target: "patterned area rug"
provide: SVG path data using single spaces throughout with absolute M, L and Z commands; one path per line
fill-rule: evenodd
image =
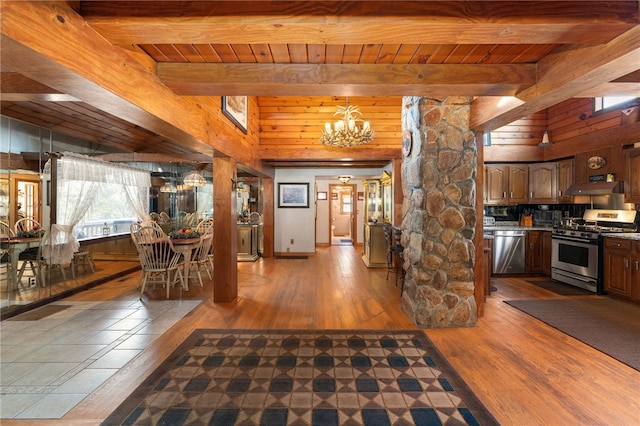
M 200 330 L 196 331 L 126 400 L 105 420 L 104 425 L 164 424 L 169 425 L 346 425 L 490 425 L 497 423 L 421 330 L 386 331 L 364 330 Z

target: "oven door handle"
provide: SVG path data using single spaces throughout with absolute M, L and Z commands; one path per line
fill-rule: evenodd
M 597 241 L 590 239 L 585 239 L 575 238 L 564 236 L 552 236 L 552 239 L 563 241 L 569 241 L 581 243 L 591 245 L 597 245 Z

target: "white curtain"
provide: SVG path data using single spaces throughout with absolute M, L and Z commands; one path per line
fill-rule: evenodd
M 151 185 L 149 171 L 123 165 L 111 163 L 79 154 L 68 152 L 64 152 L 62 157 L 57 161 L 57 213 L 56 222 L 43 238 L 43 255 L 49 264 L 68 264 L 79 247 L 79 243 L 72 232 L 74 227 L 83 217 L 95 199 L 102 184 L 117 184 L 123 187 L 132 206 L 143 222 L 149 220 L 147 199 L 148 189 Z M 45 173 L 50 173 L 50 159 L 45 168 Z
M 197 208 L 196 213 L 198 220 L 202 220 L 204 217 L 204 212 L 213 210 L 213 184 L 207 184 L 197 189 L 196 198 L 196 204 Z

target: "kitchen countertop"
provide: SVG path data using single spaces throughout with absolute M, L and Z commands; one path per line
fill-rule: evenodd
M 612 237 L 631 240 L 640 241 L 640 233 L 603 233 L 604 238 L 605 237 Z
M 483 231 L 503 231 L 507 230 L 507 231 L 511 230 L 516 231 L 552 231 L 553 228 L 548 226 L 531 226 L 509 225 L 500 225 L 496 224 L 495 226 L 485 226 Z

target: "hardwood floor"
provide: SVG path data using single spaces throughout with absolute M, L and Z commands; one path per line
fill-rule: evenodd
M 497 288 L 487 300 L 484 317 L 479 320 L 477 327 L 452 329 L 426 330 L 426 333 L 500 423 L 506 425 L 640 425 L 640 372 L 627 366 L 507 305 L 503 300 L 563 297 L 516 278 L 495 278 L 492 284 Z M 399 307 L 400 292 L 392 275 L 386 280 L 386 269 L 367 269 L 360 257 L 361 248 L 346 246 L 319 247 L 317 253 L 306 260 L 273 258 L 239 263 L 239 298 L 233 303 L 212 303 L 212 283 L 206 282 L 204 289 L 191 283 L 189 292 L 173 291 L 172 299 L 202 299 L 203 303 L 159 338 L 144 352 L 60 420 L 27 421 L 3 420 L 1 424 L 70 425 L 98 424 L 196 328 L 273 329 L 416 329 Z M 71 300 L 136 300 L 138 292 L 131 279 L 113 281 L 72 296 Z M 164 300 L 164 289 L 148 293 L 149 299 Z

